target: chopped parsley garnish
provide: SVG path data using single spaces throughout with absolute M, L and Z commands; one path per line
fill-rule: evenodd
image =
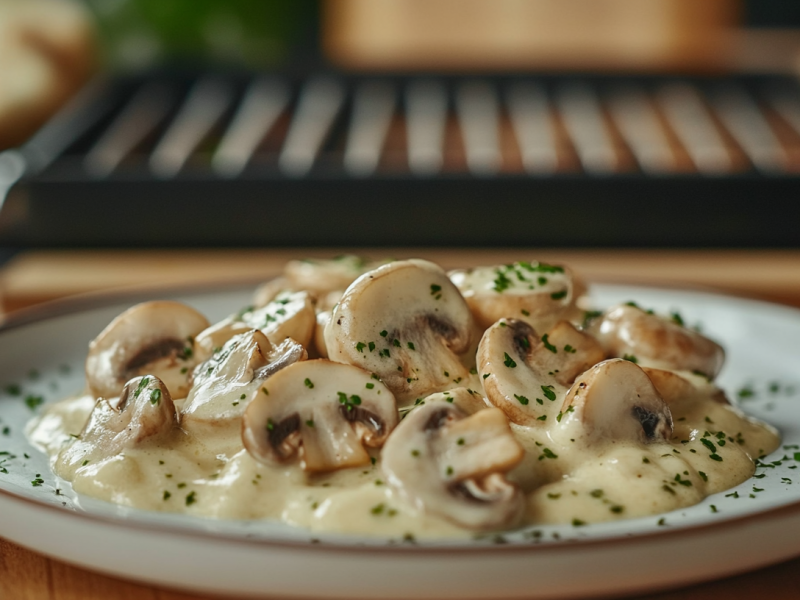
M 380 332 L 380 336 L 385 338 L 388 334 L 388 332 L 387 330 L 383 330 Z
M 307 377 L 304 381 L 304 385 L 310 389 L 314 389 L 314 385 L 312 381 L 308 378 Z
M 511 368 L 515 368 L 517 365 L 515 361 L 510 357 L 508 353 L 504 353 L 504 363 L 506 367 Z
M 528 405 L 529 404 L 529 400 L 527 397 L 515 394 L 514 393 L 514 397 L 518 400 L 520 404 L 524 405 Z
M 24 401 L 27 407 L 32 410 L 36 410 L 40 405 L 44 403 L 43 397 L 39 396 L 31 395 L 27 395 Z
M 556 394 L 554 390 L 554 386 L 550 385 L 546 386 L 542 385 L 541 389 L 546 398 L 551 401 L 556 401 Z
M 413 342 L 407 342 L 407 345 L 408 349 L 412 350 L 416 350 L 415 346 Z
M 564 346 L 564 351 L 568 353 L 576 353 L 576 349 L 572 346 L 568 344 Z
M 497 276 L 493 282 L 494 284 L 493 288 L 497 293 L 501 293 L 513 285 L 513 281 L 509 278 L 501 271 L 496 268 L 495 272 Z
M 151 390 L 149 400 L 152 405 L 157 405 L 160 401 L 162 397 L 162 393 L 160 389 L 156 388 L 158 389 Z
M 372 389 L 374 388 L 374 384 L 370 382 L 369 382 L 365 384 L 366 389 Z
M 431 292 L 430 292 L 435 298 L 437 300 L 441 298 L 441 293 L 442 287 L 439 285 L 435 284 L 431 284 L 430 288 Z
M 163 493 L 163 500 L 165 501 L 171 498 L 171 494 L 170 492 L 165 490 Z
M 637 364 L 638 363 L 638 359 L 634 355 L 628 354 L 624 354 L 622 358 L 627 361 Z
M 588 327 L 592 320 L 602 315 L 602 311 L 585 311 L 583 316 L 582 327 L 584 329 Z
M 369 342 L 368 344 L 368 348 L 370 352 L 374 351 L 375 347 L 376 347 L 374 342 Z
M 354 406 L 359 406 L 362 402 L 360 397 L 357 395 L 352 395 L 348 397 L 345 393 L 341 392 L 337 392 L 339 403 L 346 407 L 347 411 L 352 411 Z
M 675 311 L 670 313 L 671 318 L 673 322 L 680 326 L 684 326 L 686 324 L 685 323 L 682 317 L 679 312 Z
M 545 446 L 542 450 L 542 454 L 539 458 L 539 460 L 542 460 L 543 458 L 556 459 L 558 458 L 558 454 L 557 456 L 553 451 L 546 447 Z
M 308 419 L 310 420 L 306 420 L 305 423 L 308 427 L 312 427 L 312 429 L 315 425 L 313 419 Z
M 550 295 L 551 299 L 556 300 L 560 300 L 566 297 L 568 292 L 569 291 L 565 289 L 558 292 L 551 293 Z
M 191 491 L 186 497 L 185 502 L 186 506 L 189 506 L 195 503 L 197 500 L 195 491 Z
M 149 377 L 145 375 L 140 381 L 134 393 L 134 397 L 136 400 L 147 385 L 149 381 Z
M 355 348 L 356 346 L 356 350 L 360 353 L 363 353 L 364 349 L 366 346 L 367 345 L 362 342 L 357 342 Z
M 715 454 L 717 449 L 713 442 L 712 442 L 704 437 L 700 438 L 700 442 L 713 454 L 714 452 Z
M 557 353 L 557 349 L 554 345 L 549 342 L 549 334 L 544 334 L 541 339 L 545 348 L 549 351 L 553 353 Z

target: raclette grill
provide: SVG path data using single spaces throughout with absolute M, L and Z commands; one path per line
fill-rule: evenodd
M 800 240 L 795 214 L 800 183 L 800 89 L 790 77 L 761 75 L 708 78 L 593 76 L 351 76 L 327 73 L 308 76 L 199 74 L 195 76 L 160 74 L 94 82 L 22 148 L 0 154 L 0 191 L 9 188 L 0 218 L 0 234 L 5 245 L 72 245 L 91 246 L 260 245 L 793 246 Z

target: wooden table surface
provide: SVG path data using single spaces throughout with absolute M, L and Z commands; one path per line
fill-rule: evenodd
M 262 280 L 279 273 L 283 263 L 289 258 L 307 256 L 334 256 L 347 250 L 278 249 L 274 250 L 182 251 L 38 251 L 19 254 L 0 270 L 0 292 L 6 313 L 58 298 L 101 291 L 148 288 L 154 291 L 168 287 Z M 711 289 L 800 307 L 800 250 L 750 251 L 559 250 L 385 249 L 358 251 L 374 257 L 424 256 L 448 268 L 476 264 L 491 264 L 521 259 L 536 259 L 569 264 L 589 280 L 617 281 Z M 0 600 L 104 600 L 114 598 L 137 600 L 190 600 L 203 597 L 107 577 L 43 556 L 0 538 Z M 723 597 L 729 600 L 760 598 L 779 600 L 800 598 L 800 558 L 737 576 L 677 590 L 637 597 L 652 600 L 697 600 Z

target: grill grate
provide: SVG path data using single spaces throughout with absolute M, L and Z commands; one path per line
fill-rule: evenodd
M 575 188 L 576 183 L 636 181 L 639 186 L 678 181 L 704 195 L 710 188 L 699 181 L 732 182 L 737 180 L 793 182 L 800 171 L 800 90 L 791 79 L 778 76 L 747 76 L 704 79 L 653 77 L 348 77 L 326 74 L 300 79 L 267 75 L 248 78 L 205 75 L 190 80 L 159 76 L 100 84 L 19 150 L 29 166 L 19 186 L 36 193 L 37 184 L 68 183 L 108 191 L 108 185 L 130 183 L 230 182 L 271 183 L 264 190 L 286 189 L 300 199 L 314 197 L 314 191 L 300 183 L 324 180 L 364 192 L 363 182 L 390 181 L 408 193 L 429 193 L 434 202 L 456 202 L 441 182 L 482 182 L 502 188 L 501 182 L 543 197 L 548 206 Z M 633 192 L 611 186 L 612 194 L 591 187 L 607 201 L 630 202 Z M 208 201 L 230 199 L 231 187 L 208 188 L 201 196 Z M 566 244 L 610 243 L 599 239 L 576 241 L 570 237 Z M 201 232 L 178 243 L 208 241 Z M 791 237 L 778 243 L 796 243 L 799 238 Z M 508 243 L 523 243 L 519 235 Z M 744 244 L 766 242 L 743 239 Z

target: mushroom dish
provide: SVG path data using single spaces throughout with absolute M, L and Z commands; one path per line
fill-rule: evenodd
M 29 427 L 30 441 L 50 455 L 54 473 L 71 483 L 76 492 L 125 506 L 225 519 L 272 519 L 316 531 L 422 538 L 467 536 L 540 524 L 585 524 L 652 515 L 686 507 L 739 484 L 754 475 L 756 461 L 780 445 L 777 430 L 742 413 L 714 382 L 724 362 L 724 349 L 674 316 L 661 316 L 632 302 L 591 311 L 585 285 L 567 267 L 526 261 L 447 272 L 434 263 L 416 259 L 372 263 L 352 256 L 329 260 L 291 261 L 283 275 L 258 288 L 251 305 L 214 324 L 194 309 L 177 302 L 157 301 L 136 305 L 115 318 L 90 344 L 86 361 L 86 391 L 48 407 Z

